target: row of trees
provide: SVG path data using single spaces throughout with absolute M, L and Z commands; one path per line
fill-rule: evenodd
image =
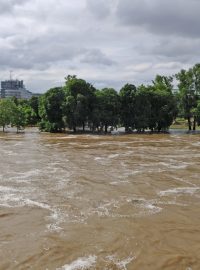
M 40 128 L 42 130 L 53 132 L 61 131 L 66 127 L 76 131 L 80 125 L 84 131 L 86 125 L 93 131 L 97 130 L 107 132 L 109 126 L 114 127 L 120 125 L 125 127 L 126 131 L 132 130 L 143 131 L 147 129 L 155 131 L 167 130 L 177 115 L 176 99 L 172 92 L 172 81 L 171 77 L 157 76 L 155 80 L 151 86 L 141 86 L 137 88 L 131 84 L 127 84 L 121 89 L 119 93 L 112 88 L 105 88 L 101 90 L 97 90 L 90 84 L 85 81 L 74 76 L 67 76 L 64 88 L 54 88 L 49 90 L 41 97 L 39 109 L 39 113 L 41 117 Z
M 131 84 L 127 84 L 118 92 L 111 88 L 105 88 L 101 90 L 97 90 L 89 83 L 82 79 L 70 75 L 66 77 L 65 86 L 50 89 L 44 94 L 40 98 L 34 97 L 28 101 L 15 99 L 9 100 L 3 98 L 0 102 L 0 125 L 4 129 L 6 125 L 16 126 L 19 129 L 27 125 L 38 125 L 42 131 L 55 132 L 62 132 L 66 127 L 75 131 L 82 126 L 83 132 L 86 127 L 93 131 L 102 131 L 107 132 L 109 126 L 113 127 L 124 126 L 126 131 L 135 130 L 140 132 L 148 129 L 152 131 L 164 131 L 168 129 L 177 116 L 184 117 L 188 122 L 188 128 L 195 130 L 196 126 L 200 124 L 200 64 L 196 64 L 195 66 L 187 70 L 182 70 L 173 77 L 161 76 L 157 75 L 151 85 L 146 86 L 142 85 L 138 87 Z M 176 79 L 178 90 L 175 94 L 173 84 L 174 78 Z
M 180 116 L 185 118 L 188 122 L 188 129 L 190 130 L 194 129 L 195 131 L 197 123 L 199 126 L 200 122 L 200 64 L 196 64 L 191 68 L 187 70 L 182 70 L 177 74 L 175 76 L 178 82 L 178 90 L 177 99 L 179 114 Z
M 41 118 L 40 117 L 38 111 L 39 104 L 39 100 L 37 97 L 33 97 L 29 100 L 19 100 L 15 98 L 9 99 L 1 99 L 0 102 L 0 125 L 3 129 L 4 132 L 6 126 L 14 126 L 17 128 L 17 132 L 22 129 L 26 126 L 37 125 Z

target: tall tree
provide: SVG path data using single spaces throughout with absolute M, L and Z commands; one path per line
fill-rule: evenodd
M 172 93 L 173 87 L 173 77 L 171 76 L 166 76 L 156 75 L 155 79 L 153 81 L 153 85 L 155 88 L 155 89 L 165 92 Z
M 64 88 L 65 90 L 66 95 L 65 110 L 65 118 L 69 128 L 73 128 L 74 132 L 78 126 L 82 126 L 83 130 L 85 130 L 85 125 L 88 124 L 93 121 L 93 113 L 95 101 L 95 93 L 96 89 L 90 84 L 85 81 L 85 80 L 77 78 L 75 75 L 71 76 L 72 75 L 68 75 L 66 78 L 66 83 Z
M 64 127 L 63 114 L 63 103 L 65 98 L 65 94 L 63 89 L 60 87 L 55 87 L 57 88 L 52 88 L 46 92 L 43 96 L 41 96 L 39 104 L 39 114 L 41 118 L 40 127 L 41 130 L 53 132 L 58 132 L 62 131 Z
M 16 106 L 14 102 L 10 99 L 1 99 L 0 102 L 0 127 L 1 125 L 3 129 L 3 133 L 5 131 L 5 127 L 8 125 L 12 124 L 12 122 L 15 111 Z
M 176 75 L 176 79 L 178 80 L 178 84 L 181 102 L 181 106 L 184 113 L 184 117 L 187 119 L 188 123 L 188 129 L 191 130 L 195 130 L 196 128 L 197 117 L 196 114 L 196 110 L 199 98 L 200 92 L 200 64 L 197 64 L 188 70 L 182 70 L 178 73 Z M 192 125 L 193 122 L 193 127 Z
M 16 104 L 13 108 L 13 111 L 11 121 L 11 125 L 16 127 L 17 129 L 17 133 L 20 129 L 24 129 L 24 128 L 26 124 L 26 118 L 24 110 L 24 108 L 20 105 L 16 106 Z
M 120 115 L 121 124 L 125 127 L 125 132 L 129 131 L 129 128 L 132 128 L 132 130 L 135 126 L 135 103 L 136 89 L 135 85 L 130 84 L 126 84 L 120 91 L 119 95 L 120 97 L 121 106 Z
M 39 97 L 34 96 L 28 101 L 30 108 L 31 106 L 32 111 L 33 111 L 32 115 L 34 115 L 34 120 L 32 117 L 32 124 L 35 125 L 40 121 L 39 110 Z
M 135 111 L 135 126 L 138 131 L 143 131 L 148 128 L 152 131 L 163 131 L 167 130 L 172 123 L 176 116 L 177 111 L 176 100 L 171 92 L 160 84 L 154 84 L 150 86 L 139 86 L 136 96 Z
M 104 127 L 105 132 L 106 134 L 108 130 L 108 126 L 116 127 L 119 122 L 119 117 L 120 101 L 118 93 L 112 88 L 105 88 L 100 91 L 97 92 L 97 97 L 99 106 L 100 116 L 100 123 L 102 128 Z

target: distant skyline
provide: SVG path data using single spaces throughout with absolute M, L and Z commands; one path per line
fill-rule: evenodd
M 200 62 L 200 18 L 199 14 L 200 8 L 200 1 L 195 0 L 83 0 L 0 0 L 0 80 L 9 79 L 11 69 L 13 79 L 23 79 L 28 90 L 41 93 L 52 87 L 64 85 L 64 77 L 71 73 L 88 81 L 98 88 L 113 87 L 118 90 L 126 83 L 142 84 L 151 83 L 156 74 L 172 75 L 182 68 L 188 68 L 196 63 Z

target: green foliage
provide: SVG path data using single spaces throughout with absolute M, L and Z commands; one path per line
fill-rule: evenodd
M 185 118 L 186 119 L 188 120 L 188 127 L 190 131 L 192 128 L 192 119 L 193 121 L 193 130 L 197 129 L 196 128 L 196 121 L 197 123 L 196 114 L 196 110 L 199 98 L 200 92 L 200 64 L 197 64 L 188 70 L 182 70 L 178 73 L 176 75 L 176 79 L 178 80 L 178 84 L 180 101 L 180 110 Z
M 173 86 L 173 77 L 171 76 L 165 76 L 157 75 L 154 81 L 153 80 L 153 85 L 156 90 L 158 90 L 170 93 L 171 94 L 172 94 Z
M 100 91 L 97 92 L 97 100 L 99 111 L 99 117 L 101 129 L 104 127 L 105 128 L 105 132 L 107 132 L 108 125 L 109 126 L 114 126 L 116 127 L 119 121 L 119 117 L 120 101 L 118 93 L 112 88 L 105 88 Z
M 120 97 L 121 106 L 120 111 L 120 117 L 121 123 L 125 128 L 126 132 L 127 131 L 131 128 L 133 129 L 135 126 L 135 110 L 136 94 L 136 90 L 137 90 L 135 86 L 130 84 L 126 84 L 120 91 L 119 95 Z
M 60 132 L 62 131 L 64 127 L 63 114 L 63 105 L 65 94 L 63 89 L 58 87 L 57 88 L 53 88 L 49 90 L 40 98 L 39 107 L 39 114 L 41 118 L 40 127 L 41 130 L 51 132 Z
M 105 88 L 101 90 L 97 90 L 90 84 L 83 80 L 78 78 L 74 75 L 68 75 L 66 79 L 65 87 L 62 89 L 58 88 L 50 89 L 46 94 L 41 97 L 39 107 L 39 114 L 41 118 L 40 126 L 41 130 L 53 132 L 63 130 L 64 124 L 70 129 L 76 131 L 81 125 L 84 131 L 86 124 L 93 130 L 95 129 L 107 132 L 109 126 L 116 128 L 120 121 L 127 131 L 133 129 L 140 131 L 147 129 L 159 131 L 168 129 L 172 123 L 176 115 L 177 110 L 176 101 L 172 93 L 173 86 L 172 83 L 172 77 L 161 76 L 157 75 L 151 86 L 141 86 L 137 88 L 133 85 L 127 84 L 121 89 L 119 94 L 112 88 Z
M 14 113 L 16 105 L 15 104 L 11 99 L 1 99 L 0 102 L 0 126 L 2 126 L 4 131 L 6 126 L 12 124 L 13 118 Z
M 24 113 L 24 108 L 20 105 L 16 106 L 13 107 L 12 126 L 16 126 L 17 130 L 17 132 L 25 127 L 26 123 L 26 117 Z
M 29 125 L 38 125 L 36 124 L 40 121 L 39 110 L 39 97 L 37 97 L 33 96 L 28 102 L 29 105 L 31 109 L 31 118 L 29 123 L 31 124 Z
M 6 126 L 10 125 L 12 126 L 16 126 L 17 128 L 17 132 L 21 129 L 25 127 L 26 122 L 25 121 L 25 117 L 24 110 L 23 106 L 18 104 L 17 100 L 11 99 L 3 99 L 1 100 L 0 101 L 0 126 L 2 126 L 4 131 Z
M 93 122 L 93 114 L 95 102 L 95 93 L 96 89 L 90 84 L 85 81 L 86 80 L 79 79 L 74 76 L 68 75 L 66 79 L 66 84 L 64 88 L 66 94 L 66 98 L 64 106 L 64 118 L 66 123 L 69 128 L 73 128 L 74 132 L 78 126 L 82 126 L 84 131 L 85 127 L 85 124 L 88 123 Z
M 135 129 L 139 131 L 143 131 L 149 127 L 152 115 L 151 110 L 151 99 L 150 101 L 151 94 L 150 89 L 142 85 L 142 86 L 138 88 L 138 90 L 136 94 L 135 109 Z
M 2 99 L 0 102 L 0 126 L 4 127 L 3 128 L 3 132 L 4 130 L 4 128 L 8 125 L 12 124 L 13 120 L 13 117 L 16 105 L 15 104 L 12 100 L 8 99 Z
M 149 129 L 152 131 L 156 131 L 167 130 L 172 123 L 176 116 L 177 112 L 177 100 L 172 93 L 173 87 L 173 78 L 171 77 L 157 75 L 152 85 L 146 86 L 142 85 L 137 88 L 133 85 L 126 84 L 120 91 L 121 106 L 121 110 L 120 115 L 122 124 L 125 126 L 125 130 L 132 128 L 140 132 Z

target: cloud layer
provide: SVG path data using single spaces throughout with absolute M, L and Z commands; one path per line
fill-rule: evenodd
M 28 89 L 42 93 L 50 87 L 63 84 L 63 78 L 68 74 L 75 74 L 89 81 L 99 88 L 107 86 L 119 89 L 126 82 L 138 84 L 151 82 L 156 74 L 173 74 L 182 68 L 186 68 L 200 61 L 198 52 L 200 45 L 200 18 L 199 14 L 200 6 L 200 1 L 196 0 L 79 0 L 69 1 L 65 0 L 0 0 L 0 17 L 1 21 L 0 28 L 0 80 L 8 78 L 9 70 L 13 70 L 14 77 L 24 79 Z

